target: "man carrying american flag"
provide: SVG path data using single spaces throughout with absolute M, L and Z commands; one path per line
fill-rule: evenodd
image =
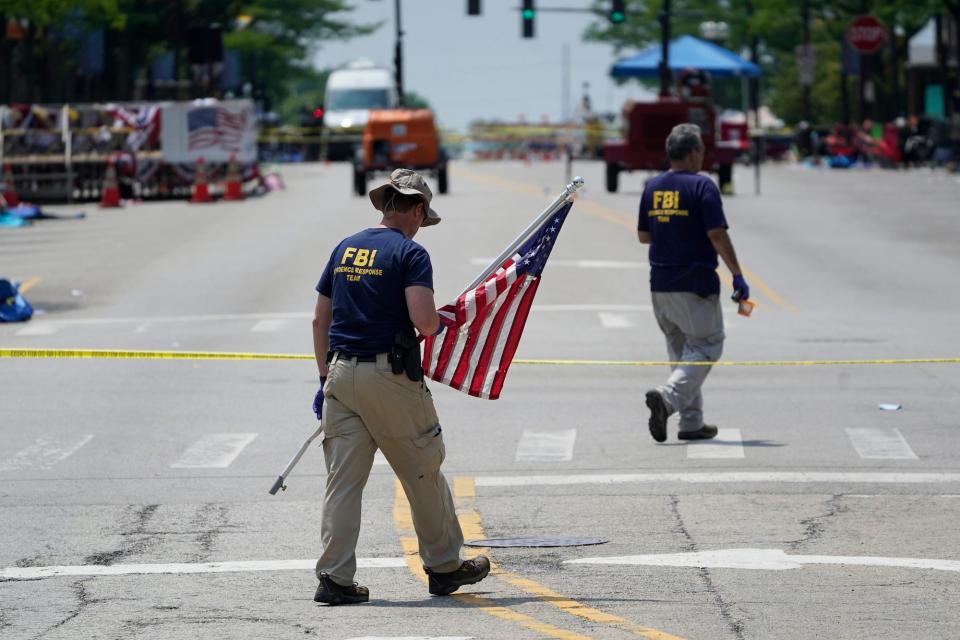
M 428 377 L 475 397 L 497 399 L 501 392 L 507 371 L 515 353 L 547 260 L 572 204 L 567 202 L 549 216 L 524 243 L 504 261 L 495 263 L 478 286 L 470 287 L 453 302 L 441 308 L 438 313 L 448 330 L 439 335 L 427 337 L 425 341 L 423 368 Z
M 432 265 L 425 249 L 411 240 L 421 227 L 440 223 L 440 217 L 430 206 L 432 193 L 419 173 L 397 168 L 386 183 L 368 193 L 375 208 L 384 214 L 379 225 L 349 237 L 336 247 L 317 286 L 318 296 L 313 326 L 315 351 L 321 384 L 312 406 L 322 425 L 301 447 L 269 491 L 275 495 L 312 441 L 322 433 L 328 475 L 322 526 L 323 552 L 316 569 L 320 583 L 313 600 L 329 604 L 367 603 L 370 591 L 353 582 L 362 493 L 378 447 L 397 474 L 409 502 L 431 595 L 448 595 L 487 576 L 491 566 L 485 555 L 463 561 L 459 553 L 463 538 L 449 487 L 440 469 L 445 453 L 440 423 L 423 377 L 427 376 L 478 398 L 495 399 L 499 397 L 553 244 L 573 204 L 567 200 L 584 182 L 577 177 L 454 302 L 436 311 L 432 287 Z M 422 364 L 414 327 L 426 338 Z

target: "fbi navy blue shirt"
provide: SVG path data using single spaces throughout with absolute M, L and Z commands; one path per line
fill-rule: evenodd
M 695 173 L 669 171 L 650 180 L 644 189 L 639 208 L 638 230 L 649 232 L 651 237 L 649 253 L 651 291 L 663 292 L 692 292 L 704 297 L 720 293 L 720 283 L 716 270 L 718 266 L 718 255 L 706 232 L 716 228 L 728 228 L 722 207 L 719 190 L 710 178 Z
M 428 253 L 422 246 L 406 238 L 399 230 L 384 228 L 369 228 L 345 239 L 335 248 L 316 288 L 318 293 L 331 298 L 333 318 L 329 334 L 331 350 L 366 356 L 389 351 L 394 344 L 396 334 L 400 332 L 413 336 L 414 328 L 410 319 L 405 297 L 405 287 L 419 285 L 433 289 L 432 266 Z

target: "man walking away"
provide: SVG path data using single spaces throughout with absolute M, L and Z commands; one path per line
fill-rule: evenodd
M 378 447 L 398 477 L 408 500 L 431 595 L 449 595 L 460 587 L 481 581 L 489 573 L 490 563 L 484 555 L 465 561 L 461 558 L 463 536 L 448 483 L 440 470 L 445 454 L 441 428 L 430 392 L 424 382 L 415 328 L 423 335 L 436 335 L 442 331 L 434 300 L 432 266 L 427 250 L 411 240 L 421 227 L 440 223 L 440 216 L 430 208 L 432 193 L 419 173 L 397 168 L 387 183 L 368 193 L 375 208 L 383 213 L 380 224 L 345 239 L 335 248 L 317 286 L 318 295 L 313 326 L 314 347 L 321 383 L 313 404 L 319 420 L 326 401 L 323 447 L 327 474 L 321 533 L 323 550 L 315 568 L 320 583 L 313 600 L 333 605 L 367 602 L 369 590 L 353 582 L 356 569 L 356 548 L 361 521 L 361 499 Z
M 749 288 L 743 277 L 727 228 L 719 191 L 711 179 L 697 174 L 702 168 L 704 149 L 699 127 L 691 123 L 675 126 L 665 142 L 671 169 L 649 181 L 645 187 L 639 207 L 638 236 L 640 243 L 649 244 L 650 279 L 653 308 L 657 323 L 665 336 L 670 362 L 716 362 L 721 355 L 725 336 L 719 295 L 720 283 L 717 271 L 719 254 L 733 275 L 734 296 L 737 301 L 749 299 Z M 656 442 L 665 442 L 669 415 L 679 413 L 680 419 L 678 438 L 682 440 L 709 439 L 717 436 L 717 427 L 704 423 L 701 388 L 711 368 L 707 365 L 680 364 L 672 366 L 672 373 L 665 384 L 647 392 L 646 404 L 650 411 L 649 431 Z

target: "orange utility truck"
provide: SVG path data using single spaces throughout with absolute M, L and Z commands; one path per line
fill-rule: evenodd
M 354 190 L 357 195 L 366 195 L 368 181 L 379 174 L 388 174 L 395 168 L 406 168 L 429 174 L 435 179 L 439 193 L 446 194 L 448 189 L 447 157 L 441 146 L 432 111 L 425 109 L 390 109 L 371 111 L 363 132 L 361 145 L 357 151 L 353 166 Z

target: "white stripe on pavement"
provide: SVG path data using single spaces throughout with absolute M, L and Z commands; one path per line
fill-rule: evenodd
M 112 565 L 48 566 L 44 567 L 9 567 L 0 569 L 0 579 L 23 580 L 61 576 L 101 576 L 143 574 L 191 574 L 241 572 L 312 570 L 316 565 L 316 559 L 292 559 L 290 560 L 234 561 L 199 563 L 116 564 Z M 403 557 L 395 558 L 357 558 L 357 568 L 406 568 L 406 562 Z
M 79 437 L 45 437 L 37 438 L 33 444 L 18 452 L 12 457 L 6 460 L 0 461 L 0 471 L 14 471 L 26 469 L 48 469 L 72 455 L 91 440 L 94 438 L 93 434 L 87 434 Z
M 555 462 L 568 461 L 572 459 L 577 432 L 576 428 L 553 431 L 540 431 L 524 430 L 516 451 L 515 458 L 516 462 Z
M 598 315 L 603 327 L 607 329 L 623 329 L 630 328 L 634 326 L 633 322 L 625 315 L 619 313 L 605 312 L 600 312 Z
M 651 305 L 613 304 L 566 304 L 544 305 L 534 304 L 530 310 L 540 312 L 644 312 L 653 310 Z
M 250 330 L 252 332 L 275 332 L 281 329 L 285 322 L 284 320 L 272 319 L 265 319 L 257 322 Z
M 382 452 L 383 451 L 377 450 L 374 457 L 373 466 L 389 466 L 389 463 Z
M 719 472 L 715 473 L 699 472 L 675 472 L 632 474 L 582 474 L 511 476 L 477 476 L 474 484 L 479 487 L 562 486 L 566 485 L 652 483 L 714 484 L 757 483 L 807 484 L 822 483 L 887 484 L 933 484 L 960 483 L 960 473 L 835 472 L 776 472 L 759 471 L 755 472 Z
M 37 324 L 33 324 L 17 331 L 14 335 L 21 336 L 43 336 L 56 334 L 59 330 L 59 326 L 48 323 L 41 323 Z
M 346 640 L 472 640 L 473 636 L 363 636 L 361 637 L 350 638 Z
M 928 569 L 953 572 L 960 572 L 960 561 L 935 559 L 894 557 L 814 555 L 790 555 L 779 549 L 755 549 L 748 548 L 665 554 L 584 558 L 564 561 L 564 564 L 651 566 L 743 569 L 762 570 L 782 570 L 797 569 L 807 564 Z
M 363 636 L 361 637 L 350 638 L 346 640 L 472 640 L 473 636 Z
M 257 437 L 257 433 L 220 433 L 218 434 L 209 434 L 202 437 L 188 448 L 179 460 L 171 464 L 172 468 L 227 468 L 241 452 L 248 445 Z
M 571 259 L 553 258 L 549 260 L 549 265 L 555 267 L 568 267 L 588 269 L 636 269 L 645 270 L 649 269 L 649 263 L 638 261 L 627 261 L 584 259 Z M 476 265 L 488 266 L 492 262 L 493 258 L 484 258 L 471 258 L 471 264 Z
M 694 459 L 733 459 L 744 458 L 744 452 L 741 433 L 739 429 L 731 428 L 720 428 L 715 438 L 708 440 L 689 440 L 687 446 L 687 457 Z
M 272 319 L 282 320 L 303 319 L 312 319 L 314 314 L 310 312 L 279 312 L 271 313 L 226 314 L 217 314 L 186 316 L 131 317 L 99 318 L 83 318 L 59 319 L 54 323 L 45 323 L 41 326 L 54 326 L 58 328 L 62 326 L 83 325 L 119 324 L 132 323 L 174 323 L 220 321 Z
M 850 440 L 860 457 L 866 459 L 917 459 L 917 456 L 898 429 L 870 428 L 847 428 L 846 432 Z

